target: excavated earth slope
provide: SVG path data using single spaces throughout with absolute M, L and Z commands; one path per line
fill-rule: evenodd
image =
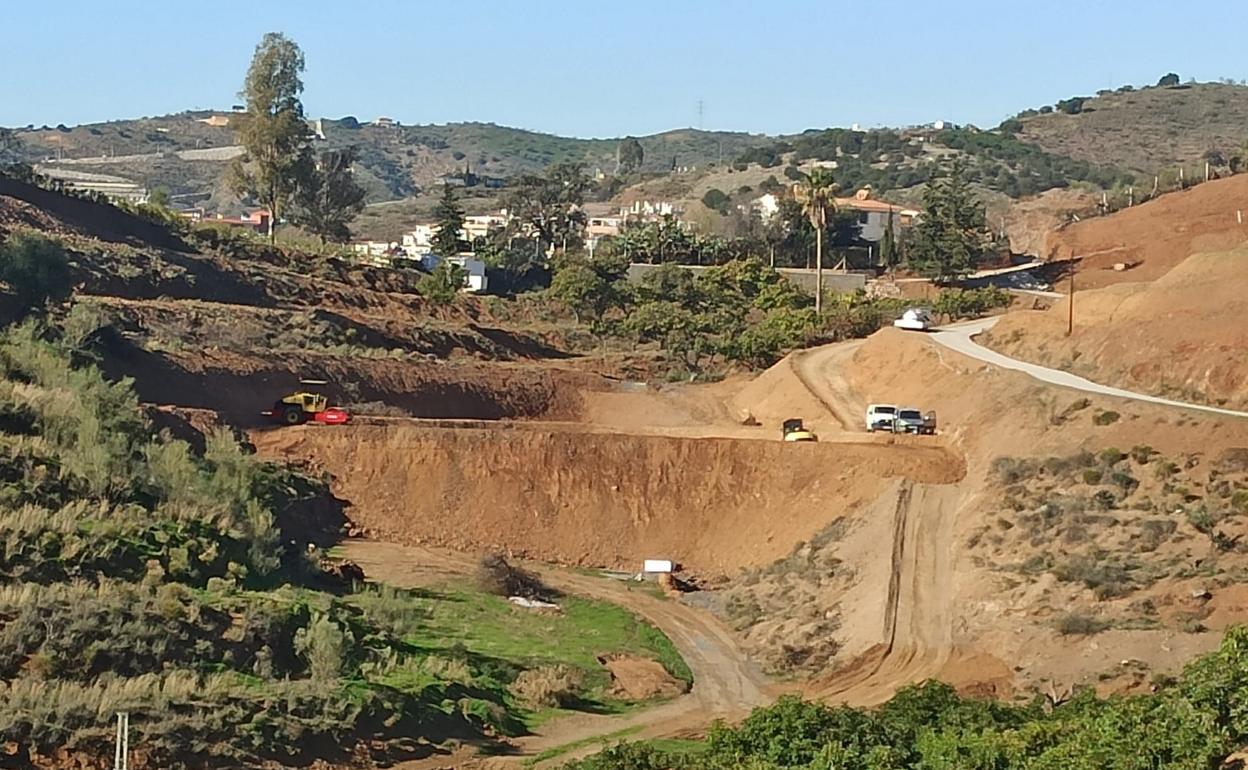
M 1007 314 L 985 337 L 985 344 L 1013 357 L 1067 370 L 1099 382 L 1183 400 L 1242 408 L 1248 405 L 1248 245 L 1231 251 L 1192 255 L 1154 282 L 1122 284 L 1075 294 L 1075 333 L 1067 338 L 1068 300 L 1060 300 L 1049 310 Z
M 962 459 L 938 446 L 893 447 L 881 444 L 787 444 L 782 442 L 642 436 L 545 429 L 539 426 L 455 430 L 405 423 L 322 429 L 318 426 L 253 432 L 252 440 L 263 455 L 310 459 L 333 475 L 336 494 L 349 502 L 351 520 L 384 538 L 472 550 L 495 549 L 549 561 L 637 570 L 643 558 L 672 558 L 695 572 L 722 574 L 776 560 L 847 511 L 876 498 L 891 478 L 902 476 L 930 484 L 953 483 L 964 475 Z

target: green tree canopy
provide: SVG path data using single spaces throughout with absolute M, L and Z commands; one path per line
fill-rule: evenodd
M 990 239 L 986 226 L 984 205 L 971 189 L 965 160 L 957 159 L 948 168 L 945 174 L 931 183 L 924 194 L 924 213 L 915 229 L 909 257 L 911 266 L 923 274 L 942 281 L 967 275 L 975 270 L 986 249 Z
M 434 268 L 430 274 L 422 278 L 417 287 L 418 291 L 429 300 L 441 304 L 448 304 L 454 301 L 467 283 L 467 273 L 463 268 L 447 259 L 442 259 Z
M 365 191 L 355 182 L 352 166 L 356 159 L 356 148 L 351 147 L 341 150 L 324 151 L 314 164 L 308 166 L 294 197 L 294 221 L 319 237 L 323 243 L 328 241 L 345 242 L 350 238 L 350 224 L 364 207 Z
M 449 185 L 444 185 L 441 197 L 434 211 L 435 222 L 438 228 L 432 239 L 432 246 L 435 253 L 444 256 L 452 256 L 463 250 L 465 244 L 461 237 L 464 218 L 464 212 L 458 202 L 453 188 Z
M 270 210 L 269 235 L 272 241 L 276 221 L 283 216 L 301 181 L 306 179 L 311 161 L 309 145 L 311 133 L 306 123 L 300 98 L 303 88 L 301 77 L 305 64 L 304 56 L 298 45 L 280 33 L 267 33 L 256 49 L 240 95 L 245 102 L 248 112 L 237 117 L 237 136 L 245 154 L 233 162 L 230 174 L 231 187 L 241 195 L 250 195 Z
M 644 151 L 639 141 L 635 137 L 629 136 L 621 140 L 617 147 L 617 173 L 630 173 L 640 169 L 644 161 Z
M 24 311 L 36 311 L 51 302 L 60 302 L 68 298 L 73 286 L 68 257 L 58 243 L 40 235 L 18 232 L 0 244 L 0 282 L 6 284 Z
M 565 162 L 554 165 L 543 175 L 523 175 L 505 200 L 507 207 L 514 216 L 516 225 L 532 227 L 545 249 L 579 246 L 582 241 L 587 218 L 582 209 L 585 194 L 591 185 L 581 163 Z

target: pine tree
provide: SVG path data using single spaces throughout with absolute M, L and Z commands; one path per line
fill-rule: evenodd
M 896 266 L 899 261 L 894 229 L 893 213 L 890 208 L 886 222 L 884 233 L 880 241 L 879 252 L 880 263 L 885 267 L 890 269 Z
M 453 189 L 450 185 L 444 185 L 442 196 L 435 210 L 435 218 L 438 228 L 432 239 L 432 245 L 435 253 L 444 257 L 454 256 L 462 250 L 465 244 L 461 238 L 464 216 Z
M 910 265 L 923 274 L 941 281 L 961 277 L 973 272 L 986 249 L 989 239 L 986 227 L 985 208 L 970 186 L 965 162 L 959 159 L 954 161 L 945 176 L 932 181 L 924 195 L 924 212 L 915 232 L 913 245 L 910 251 Z

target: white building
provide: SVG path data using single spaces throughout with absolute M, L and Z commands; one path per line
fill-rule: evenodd
M 620 214 L 625 217 L 637 217 L 646 218 L 651 217 L 676 216 L 683 212 L 673 202 L 665 201 L 640 201 L 635 201 L 629 206 L 620 210 Z
M 484 293 L 488 287 L 488 280 L 485 263 L 468 255 L 459 255 L 445 259 L 451 263 L 457 265 L 466 271 L 466 283 L 462 291 L 466 293 Z M 443 258 L 433 254 L 427 254 L 422 259 L 422 264 L 426 269 L 431 271 L 441 262 Z
M 753 200 L 750 205 L 750 209 L 758 214 L 761 219 L 765 222 L 769 221 L 779 213 L 780 205 L 780 199 L 775 195 L 771 193 L 767 193 Z
M 851 198 L 836 198 L 836 206 L 838 210 L 857 211 L 863 241 L 876 242 L 881 240 L 891 218 L 894 234 L 912 225 L 921 212 L 872 198 L 870 188 L 862 188 Z
M 412 230 L 402 235 L 402 250 L 408 257 L 417 258 L 429 252 L 432 244 L 432 239 L 437 230 L 436 226 L 427 224 L 421 224 L 415 226 Z
M 506 228 L 511 218 L 505 209 L 497 214 L 473 215 L 464 217 L 462 236 L 470 245 L 477 237 L 486 237 L 491 230 Z
M 351 249 L 360 257 L 360 261 L 377 266 L 389 266 L 395 256 L 399 256 L 403 254 L 400 244 L 395 242 L 375 241 L 367 241 L 352 244 Z

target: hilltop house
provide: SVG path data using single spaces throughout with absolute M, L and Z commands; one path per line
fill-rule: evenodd
M 911 226 L 919 215 L 919 211 L 871 198 L 871 191 L 869 187 L 864 187 L 856 192 L 853 197 L 835 199 L 838 209 L 856 211 L 861 229 L 860 236 L 862 240 L 874 243 L 882 239 L 891 217 L 894 234 Z

